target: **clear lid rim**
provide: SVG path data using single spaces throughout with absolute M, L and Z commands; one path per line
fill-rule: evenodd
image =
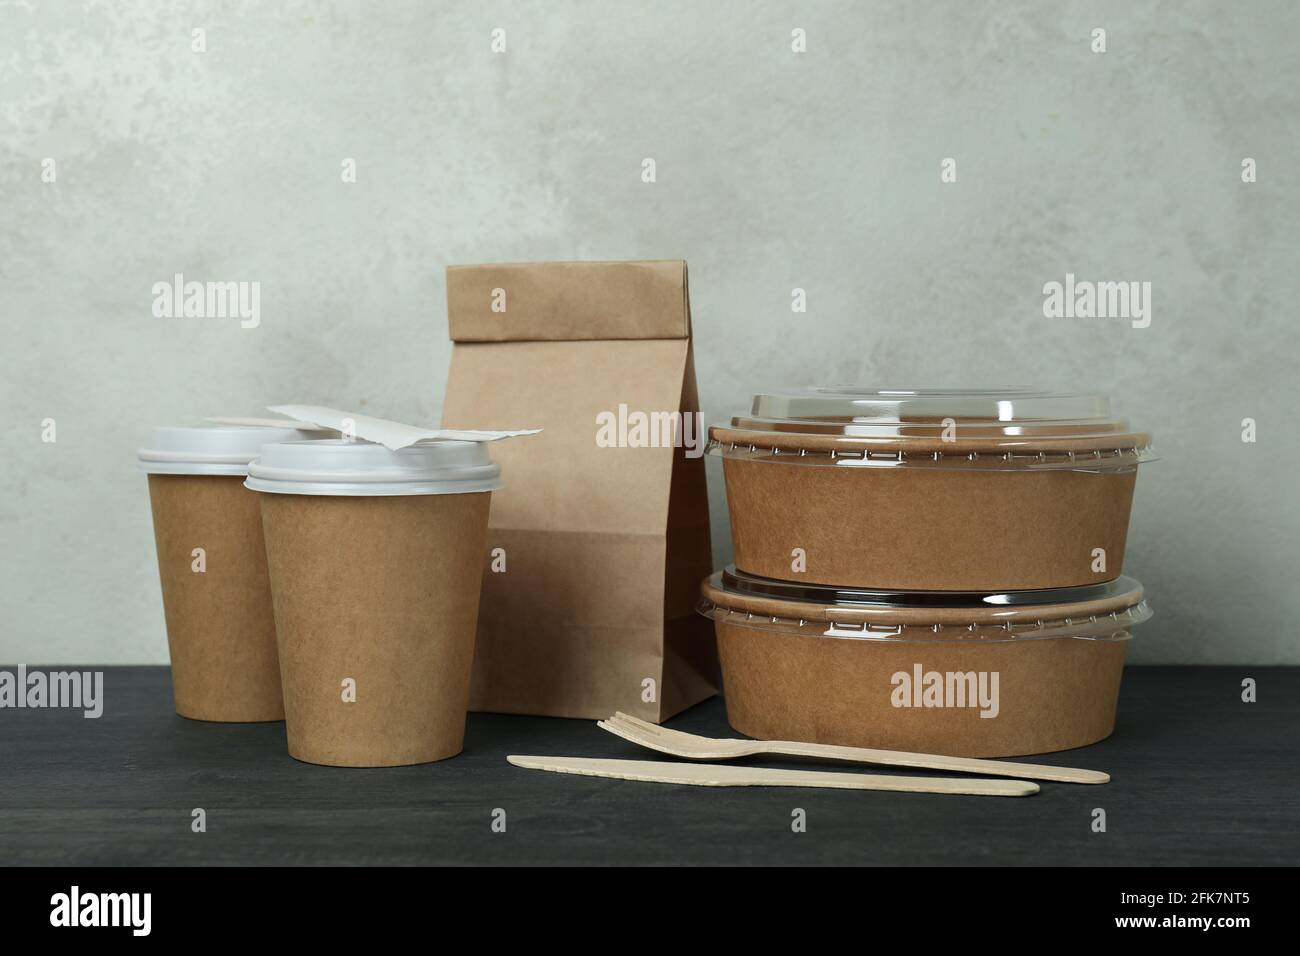
M 979 609 L 1002 610 L 1064 605 L 1109 599 L 1136 592 L 1135 606 L 1143 599 L 1142 586 L 1135 578 L 1123 575 L 1107 582 L 1071 587 L 990 592 L 874 589 L 794 582 L 748 574 L 730 564 L 707 579 L 718 591 L 739 597 L 809 603 L 824 607 L 877 608 L 884 610 L 960 610 Z
M 1058 392 L 1037 388 L 925 389 L 881 389 L 857 386 L 812 386 L 798 389 L 775 389 L 754 394 L 749 414 L 733 416 L 728 427 L 738 431 L 784 435 L 843 436 L 847 439 L 895 439 L 899 441 L 923 440 L 942 434 L 947 441 L 975 438 L 1017 437 L 1033 440 L 1105 438 L 1132 432 L 1126 419 L 1112 414 L 1109 398 L 1096 393 Z
M 1127 641 L 1130 629 L 1154 616 L 1139 582 L 1122 577 L 1108 585 L 1012 592 L 1034 602 L 1002 607 L 976 604 L 938 607 L 858 603 L 828 604 L 821 600 L 801 600 L 743 593 L 724 587 L 722 570 L 704 580 L 696 611 L 719 624 L 803 636 L 906 643 L 993 643 L 1051 639 L 1074 639 L 1098 641 Z M 970 593 L 924 592 L 869 592 L 909 596 L 942 594 L 946 601 L 969 600 Z M 1041 603 L 1064 596 L 1075 598 L 1063 603 Z M 804 585 L 778 581 L 800 590 Z M 1077 600 L 1087 591 L 1091 600 Z M 1095 597 L 1110 592 L 1114 597 Z

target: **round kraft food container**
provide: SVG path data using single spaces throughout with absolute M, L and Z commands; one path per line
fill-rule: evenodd
M 755 396 L 751 414 L 710 428 L 709 453 L 722 457 L 736 567 L 751 574 L 800 582 L 906 590 L 1003 591 L 1081 586 L 1114 580 L 1121 575 L 1137 466 L 1154 458 L 1148 434 L 1131 430 L 1125 420 L 1113 416 L 1106 397 L 1019 389 L 969 390 L 834 387 L 766 393 Z
M 796 584 L 751 576 L 730 567 L 703 581 L 700 612 L 714 620 L 729 723 L 738 731 L 756 739 L 797 741 L 971 757 L 1006 757 L 1064 750 L 1095 743 L 1112 733 L 1129 628 L 1151 617 L 1140 583 L 1128 577 L 1080 588 L 978 593 L 874 591 Z

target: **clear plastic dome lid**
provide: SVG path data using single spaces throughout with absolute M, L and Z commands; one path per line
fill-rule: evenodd
M 1089 467 L 1103 459 L 1127 467 L 1150 458 L 1150 435 L 1133 431 L 1125 419 L 1114 415 L 1109 399 L 1103 395 L 1022 388 L 959 389 L 833 386 L 776 390 L 755 394 L 750 414 L 734 417 L 729 425 L 714 426 L 712 450 L 725 455 L 734 450 L 790 452 L 805 458 L 814 453 L 829 454 L 837 465 L 859 460 L 868 463 L 970 463 L 1019 467 L 1073 467 L 1077 460 Z
M 755 395 L 750 417 L 734 420 L 735 426 L 793 432 L 804 426 L 809 433 L 836 433 L 866 436 L 923 433 L 931 429 L 942 429 L 948 420 L 962 434 L 1013 435 L 1031 433 L 1071 436 L 1127 432 L 1127 422 L 1112 416 L 1110 400 L 1101 395 L 1059 393 L 1015 388 L 969 390 L 929 388 L 895 389 L 842 386 L 776 391 Z

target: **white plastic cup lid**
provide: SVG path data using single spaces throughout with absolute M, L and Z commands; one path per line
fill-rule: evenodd
M 245 485 L 252 490 L 269 493 L 340 496 L 380 496 L 458 494 L 492 491 L 500 487 L 500 466 L 492 462 L 486 443 L 466 441 L 431 441 L 391 450 L 379 444 L 357 440 L 329 439 L 265 445 L 259 458 L 250 464 Z
M 247 476 L 249 462 L 256 458 L 265 444 L 308 440 L 318 437 L 321 433 L 292 427 L 279 428 L 254 426 L 208 425 L 195 427 L 173 426 L 157 427 L 152 430 L 148 448 L 138 450 L 138 466 L 141 471 L 152 474 Z

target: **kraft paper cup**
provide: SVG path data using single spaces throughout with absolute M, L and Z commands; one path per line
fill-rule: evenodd
M 738 731 L 761 740 L 790 740 L 972 757 L 999 757 L 1050 752 L 1092 744 L 1112 733 L 1129 628 L 1151 617 L 1140 584 L 1130 578 L 1081 588 L 993 594 L 923 593 L 849 590 L 762 580 L 728 568 L 703 582 L 700 611 L 715 622 L 729 723 Z
M 223 722 L 276 721 L 284 718 L 272 607 L 257 496 L 242 486 L 248 465 L 264 443 L 309 438 L 313 433 L 292 428 L 246 427 L 171 427 L 154 429 L 149 448 L 139 451 L 139 468 L 147 473 L 170 657 L 176 712 L 186 718 Z
M 463 743 L 491 491 L 499 486 L 499 471 L 482 443 L 453 441 L 420 444 L 394 451 L 368 442 L 333 440 L 267 446 L 251 467 L 247 487 L 259 491 L 278 636 L 289 754 L 304 762 L 345 767 L 397 766 L 438 761 L 460 753 Z
M 752 415 L 710 429 L 710 453 L 722 457 L 736 567 L 754 575 L 812 583 L 894 589 L 980 591 L 1072 587 L 1112 581 L 1121 575 L 1137 466 L 1154 458 L 1147 434 L 1130 431 L 1126 421 L 1112 417 L 1105 397 L 1005 389 L 982 391 L 817 388 L 755 396 Z

